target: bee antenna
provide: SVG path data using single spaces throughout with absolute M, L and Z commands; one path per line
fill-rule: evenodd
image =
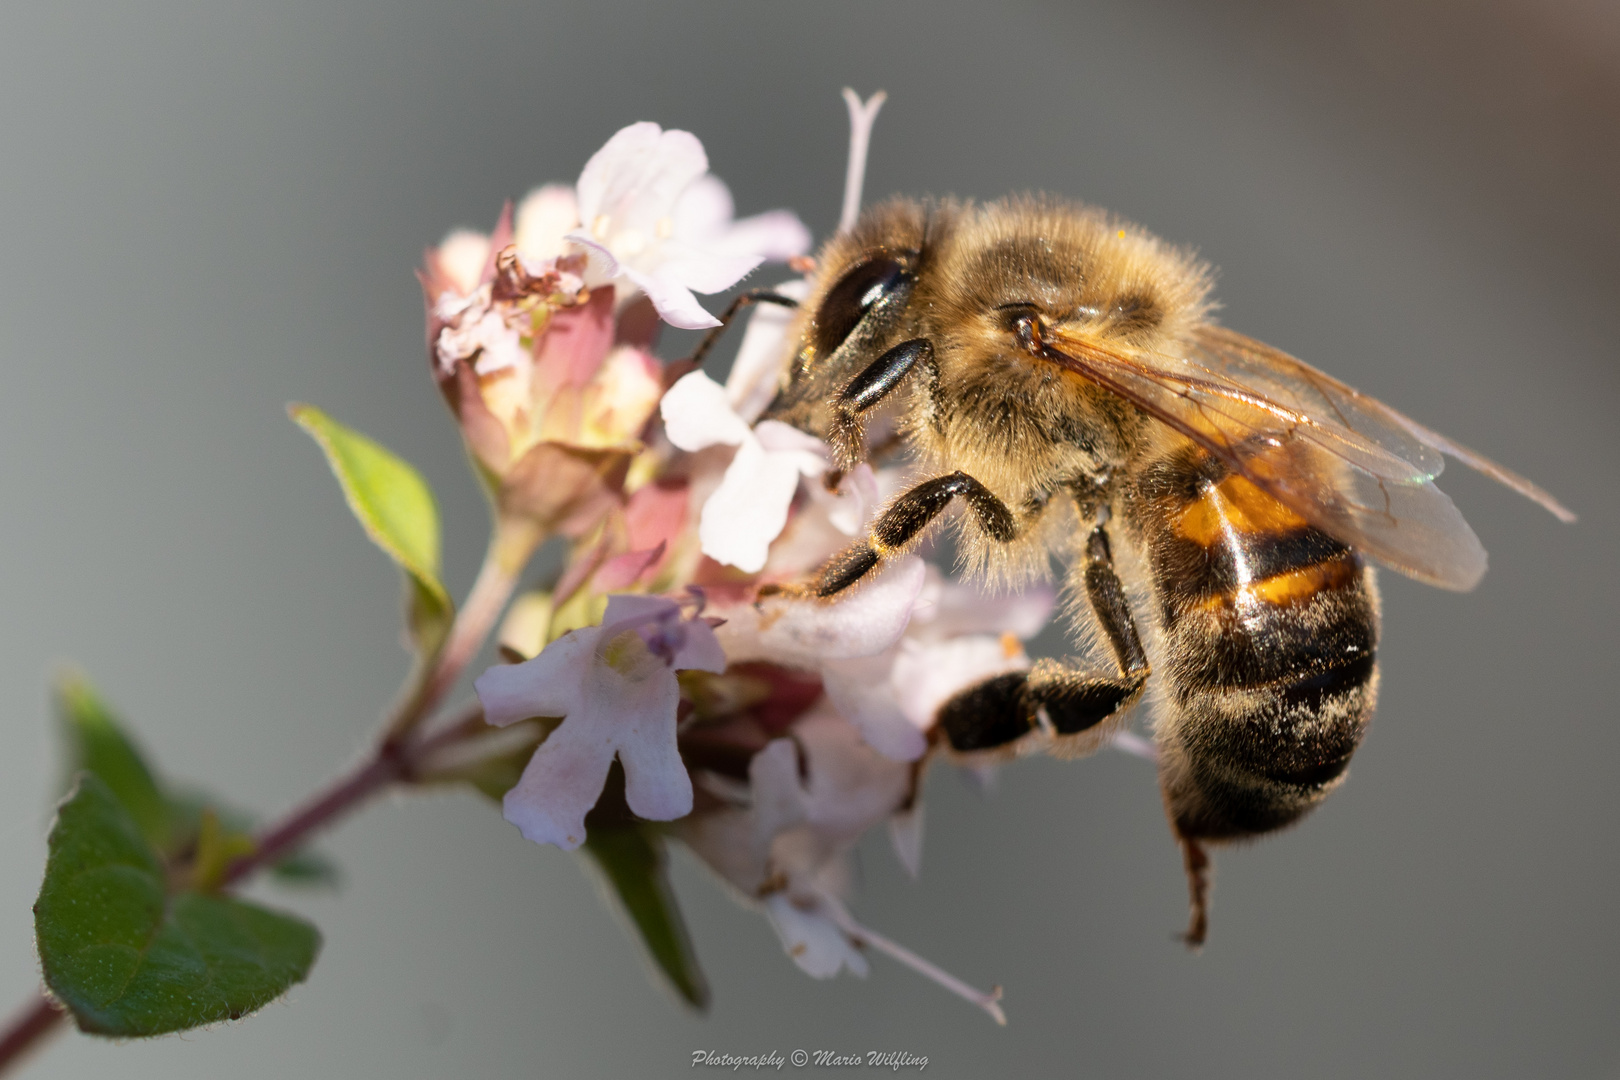
M 877 114 L 886 100 L 886 91 L 879 90 L 863 103 L 859 96 L 853 89 L 846 87 L 841 91 L 849 113 L 850 125 L 850 141 L 843 201 L 838 231 L 846 232 L 852 228 L 859 216 L 869 142 Z

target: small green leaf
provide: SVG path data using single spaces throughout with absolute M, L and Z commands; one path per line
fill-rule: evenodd
M 168 792 L 173 842 L 169 855 L 180 854 L 199 847 L 206 813 L 216 814 L 221 826 L 229 833 L 250 835 L 257 831 L 258 821 L 256 816 L 199 789 Z M 269 867 L 270 874 L 279 882 L 291 885 L 315 885 L 336 886 L 340 876 L 337 866 L 325 856 L 307 848 L 295 851 Z
M 335 862 L 319 852 L 305 849 L 298 851 L 271 866 L 270 873 L 278 881 L 287 885 L 336 887 L 340 879 L 340 872 Z
M 68 672 L 59 678 L 55 690 L 55 704 L 68 746 L 67 786 L 80 771 L 88 771 L 100 778 L 134 820 L 147 842 L 161 850 L 167 849 L 172 837 L 170 810 L 159 783 L 119 721 L 83 675 Z
M 709 991 L 667 877 L 667 857 L 663 838 L 646 826 L 589 826 L 583 849 L 591 858 L 642 939 L 657 967 L 683 999 L 700 1010 L 708 1007 Z
M 302 920 L 227 897 L 186 891 L 169 895 L 167 868 L 112 790 L 95 773 L 85 772 L 61 808 L 51 833 L 45 879 L 33 911 L 45 982 L 86 1032 L 121 1037 L 154 1035 L 241 1017 L 270 1002 L 306 977 L 320 946 L 320 932 Z
M 407 617 L 419 651 L 429 655 L 441 644 L 454 608 L 440 580 L 440 528 L 435 500 L 427 483 L 413 467 L 373 440 L 337 422 L 312 405 L 290 405 L 289 414 L 322 448 L 350 507 L 369 537 L 408 574 Z

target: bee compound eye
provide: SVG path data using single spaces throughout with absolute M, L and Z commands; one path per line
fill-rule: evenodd
M 836 350 L 854 331 L 864 317 L 883 300 L 900 290 L 910 277 L 901 262 L 887 256 L 877 256 L 863 261 L 848 271 L 829 291 L 816 314 L 813 335 L 818 352 L 823 355 Z

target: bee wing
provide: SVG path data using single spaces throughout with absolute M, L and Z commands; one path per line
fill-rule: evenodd
M 1569 513 L 1534 485 L 1279 351 L 1226 330 L 1211 327 L 1199 330 L 1184 356 L 1125 354 L 1061 330 L 1042 343 L 1053 360 L 1119 395 L 1199 445 L 1321 529 L 1415 579 L 1447 589 L 1470 590 L 1485 572 L 1485 549 L 1449 498 L 1433 484 L 1447 451 L 1564 516 Z
M 1540 505 L 1564 523 L 1574 522 L 1576 515 L 1538 485 L 1469 448 L 1427 428 L 1398 411 L 1283 352 L 1238 333 L 1219 326 L 1205 326 L 1195 331 L 1186 359 L 1217 375 L 1257 390 L 1276 400 L 1317 416 L 1328 416 L 1424 469 L 1434 463 L 1431 479 L 1443 469 L 1442 452 Z

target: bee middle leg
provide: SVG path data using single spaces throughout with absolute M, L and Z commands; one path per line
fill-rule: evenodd
M 910 543 L 958 496 L 964 499 L 980 527 L 993 540 L 1004 543 L 1014 541 L 1020 533 L 1019 524 L 1013 513 L 999 498 L 968 474 L 958 471 L 922 482 L 901 495 L 882 512 L 873 523 L 867 539 L 847 548 L 823 566 L 811 590 L 818 597 L 830 597 L 851 586 L 877 567 L 888 554 Z
M 961 754 L 1008 748 L 1040 729 L 1043 715 L 1060 747 L 1096 727 L 1138 700 L 1151 670 L 1121 582 L 1113 566 L 1110 543 L 1105 528 L 1099 524 L 1088 537 L 1080 573 L 1085 592 L 1118 666 L 1118 675 L 1079 671 L 1050 659 L 1039 660 L 1026 672 L 1013 672 L 993 677 L 958 693 L 938 709 L 939 726 L 951 748 Z

